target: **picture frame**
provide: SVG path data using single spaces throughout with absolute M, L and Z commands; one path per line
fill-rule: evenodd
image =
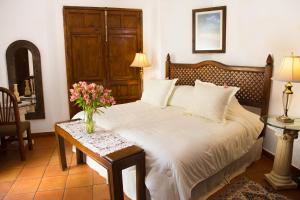
M 192 39 L 193 49 L 193 53 L 226 53 L 226 6 L 221 6 L 219 7 L 214 7 L 198 9 L 194 9 L 192 14 L 193 18 L 193 31 L 192 29 L 193 35 Z

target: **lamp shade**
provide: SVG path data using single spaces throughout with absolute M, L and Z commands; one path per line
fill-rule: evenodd
M 136 53 L 135 57 L 133 61 L 130 66 L 131 67 L 141 67 L 139 68 L 149 67 L 150 65 L 150 64 L 147 58 L 146 54 L 142 53 Z
M 279 70 L 278 73 L 275 74 L 274 79 L 275 80 L 289 82 L 300 82 L 300 56 L 287 56 L 289 57 L 284 57 L 284 58 L 281 65 Z

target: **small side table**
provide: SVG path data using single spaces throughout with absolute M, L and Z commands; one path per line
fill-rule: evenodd
M 292 180 L 290 172 L 291 162 L 292 161 L 293 145 L 294 139 L 298 138 L 298 133 L 300 130 L 300 119 L 296 119 L 294 123 L 283 123 L 276 120 L 276 117 L 272 116 L 265 116 L 261 117 L 261 121 L 274 128 L 280 130 L 281 128 L 281 133 L 278 131 L 276 134 L 278 138 L 273 168 L 271 172 L 265 175 L 265 178 L 269 184 L 270 183 L 273 188 L 277 190 L 297 188 L 297 184 Z

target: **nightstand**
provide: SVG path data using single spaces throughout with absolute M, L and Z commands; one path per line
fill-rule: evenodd
M 292 180 L 290 172 L 291 162 L 292 161 L 293 145 L 294 139 L 298 138 L 298 133 L 300 130 L 300 119 L 295 119 L 294 123 L 284 123 L 277 121 L 275 116 L 265 116 L 261 117 L 261 121 L 267 124 L 271 128 L 276 131 L 276 136 L 278 137 L 276 151 L 273 166 L 272 172 L 265 174 L 265 179 L 270 183 L 273 188 L 277 190 L 284 189 L 290 189 L 297 188 L 297 183 Z

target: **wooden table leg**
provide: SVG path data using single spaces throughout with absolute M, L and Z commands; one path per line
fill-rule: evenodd
M 136 194 L 137 200 L 145 200 L 146 198 L 145 178 L 145 154 L 146 153 L 142 152 L 138 160 L 137 159 L 136 170 Z
M 77 148 L 76 149 L 76 157 L 77 165 L 80 164 L 85 164 L 86 162 L 86 155 L 81 151 Z
M 112 162 L 112 166 L 108 169 L 108 176 L 109 182 L 110 194 L 111 200 L 122 200 L 124 197 L 123 191 L 122 170 L 123 170 L 122 166 L 126 161 L 122 160 L 124 161 L 113 163 Z M 136 170 L 136 194 L 137 200 L 145 200 L 146 198 L 145 176 L 145 154 L 146 153 L 143 152 L 139 153 L 134 162 L 135 162 Z
M 57 134 L 56 135 L 58 146 L 58 150 L 60 159 L 61 167 L 63 171 L 67 169 L 67 165 L 66 158 L 65 149 L 64 138 L 61 136 Z
M 123 200 L 124 198 L 123 191 L 122 174 L 122 169 L 118 168 L 116 164 L 115 166 L 114 163 L 108 170 L 109 187 L 110 189 L 110 199 L 113 200 Z

